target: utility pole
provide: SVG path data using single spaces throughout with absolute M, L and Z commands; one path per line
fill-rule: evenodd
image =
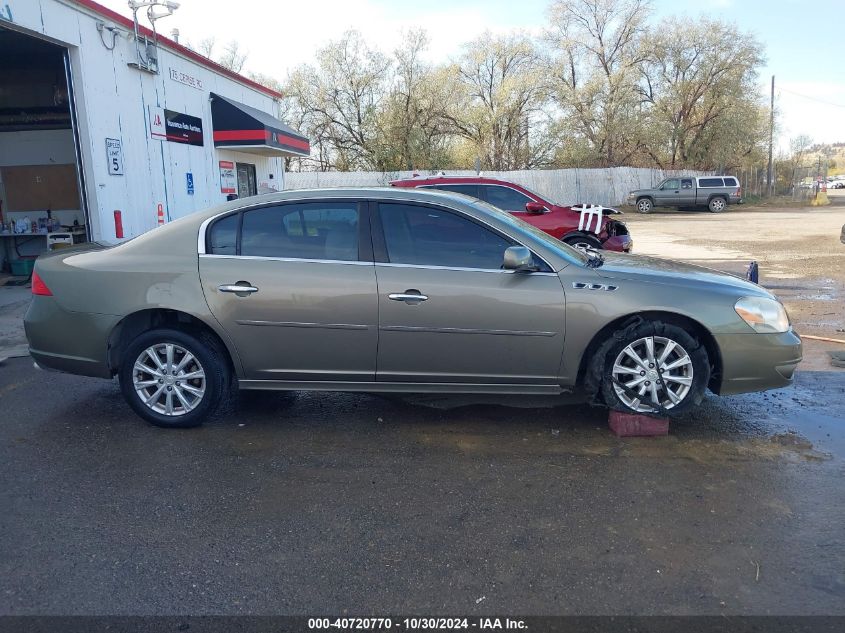
M 773 176 L 773 140 L 774 118 L 775 79 L 775 75 L 772 75 L 771 88 L 770 128 L 770 133 L 767 176 L 767 185 L 768 197 L 772 196 L 774 191 Z

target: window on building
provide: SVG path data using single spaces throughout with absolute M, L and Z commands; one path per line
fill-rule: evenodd
M 463 216 L 435 207 L 388 203 L 379 205 L 380 214 L 389 261 L 395 263 L 481 269 L 501 269 L 505 250 L 513 245 L 511 241 Z

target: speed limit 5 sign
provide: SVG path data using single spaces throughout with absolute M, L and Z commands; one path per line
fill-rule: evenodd
M 121 141 L 117 139 L 106 138 L 107 161 L 109 174 L 114 175 L 123 175 L 123 161 Z

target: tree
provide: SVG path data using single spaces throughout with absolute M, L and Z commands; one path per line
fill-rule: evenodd
M 233 40 L 225 47 L 223 56 L 217 60 L 220 65 L 238 74 L 243 70 L 248 54 L 240 52 L 240 47 L 237 41 Z M 214 43 L 212 39 L 212 49 Z
M 641 69 L 640 95 L 647 105 L 650 124 L 660 132 L 648 150 L 658 164 L 669 168 L 690 167 L 710 169 L 738 160 L 738 154 L 752 151 L 764 143 L 766 135 L 757 83 L 757 71 L 763 60 L 761 46 L 752 35 L 741 32 L 735 25 L 708 18 L 681 18 L 669 17 L 653 28 L 649 41 L 647 58 Z
M 483 168 L 497 170 L 520 169 L 535 166 L 537 153 L 532 151 L 530 143 L 532 124 L 542 125 L 543 120 L 535 116 L 542 108 L 543 91 L 542 72 L 538 54 L 530 38 L 522 32 L 500 37 L 487 32 L 467 45 L 457 63 L 448 68 L 443 79 L 451 84 L 447 115 L 455 133 L 470 143 Z
M 299 111 L 313 145 L 317 151 L 316 160 L 318 169 L 354 170 L 359 169 L 382 169 L 383 165 L 378 116 L 386 91 L 389 63 L 383 54 L 367 45 L 358 31 L 348 31 L 340 40 L 330 43 L 317 53 L 317 66 L 305 64 L 291 72 L 285 87 L 293 102 L 290 106 Z
M 552 55 L 549 64 L 551 94 L 562 114 L 560 132 L 568 139 L 570 156 L 578 156 L 587 163 L 608 166 L 627 164 L 642 147 L 641 114 L 635 88 L 640 76 L 639 69 L 644 57 L 640 41 L 645 36 L 650 8 L 649 0 L 556 0 L 549 9 L 550 26 L 547 33 Z

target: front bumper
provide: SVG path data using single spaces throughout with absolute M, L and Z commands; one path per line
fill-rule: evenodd
M 781 388 L 789 385 L 793 382 L 795 369 L 803 358 L 801 339 L 791 327 L 787 332 L 776 334 L 745 333 L 714 335 L 722 356 L 722 375 L 718 385 L 713 385 L 713 390 L 720 395 L 725 395 Z
M 618 235 L 609 238 L 602 243 L 603 248 L 607 250 L 618 252 L 630 253 L 633 248 L 633 241 L 630 235 Z

